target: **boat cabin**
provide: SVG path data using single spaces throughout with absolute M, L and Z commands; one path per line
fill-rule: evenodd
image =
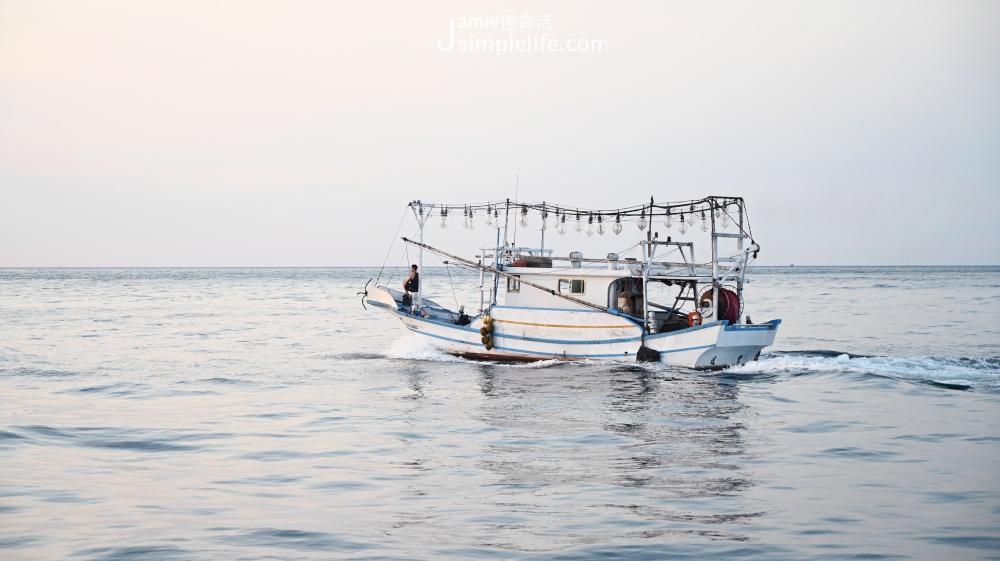
M 567 258 L 551 257 L 551 251 L 528 248 L 514 248 L 505 254 L 506 260 L 512 264 L 503 268 L 507 276 L 501 284 L 504 307 L 567 310 L 588 310 L 597 305 L 639 321 L 646 316 L 651 332 L 660 333 L 688 327 L 688 315 L 677 310 L 679 301 L 673 301 L 673 307 L 647 300 L 642 264 L 633 259 L 622 260 L 614 253 L 603 259 L 584 259 L 581 252 L 573 252 Z M 690 285 L 690 292 L 697 292 L 697 281 L 676 279 L 680 300 L 694 300 L 683 296 Z M 654 283 L 666 287 L 675 286 L 675 280 L 666 278 L 653 279 Z M 606 261 L 606 268 L 581 268 L 583 261 L 591 263 Z M 658 289 L 654 298 L 668 298 L 667 291 Z M 556 295 L 565 296 L 593 305 L 589 306 Z M 550 254 L 543 257 L 537 257 L 543 251 Z

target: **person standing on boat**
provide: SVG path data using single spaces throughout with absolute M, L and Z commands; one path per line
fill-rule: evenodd
M 416 264 L 412 264 L 411 267 L 411 272 L 408 278 L 403 282 L 404 291 L 408 294 L 412 292 L 419 292 L 419 274 L 417 271 L 418 268 Z

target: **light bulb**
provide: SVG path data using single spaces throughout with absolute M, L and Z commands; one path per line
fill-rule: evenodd
M 556 228 L 557 228 L 558 225 L 560 221 L 560 215 L 558 207 L 557 208 L 555 213 L 551 215 L 551 221 L 552 219 L 551 227 Z
M 520 221 L 520 225 L 523 227 L 528 227 L 528 210 L 526 206 L 522 205 Z
M 682 235 L 686 233 L 688 230 L 688 225 L 686 221 L 685 222 L 683 218 L 683 214 L 682 212 L 681 219 L 681 220 L 679 224 L 679 230 Z
M 603 220 L 601 215 L 598 215 L 598 222 L 597 231 L 599 235 L 603 235 L 604 234 L 606 230 L 604 224 L 603 225 Z
M 622 225 L 620 219 L 620 215 L 616 215 L 616 219 L 614 224 L 612 228 L 615 234 L 618 235 L 621 233 L 622 229 Z
M 566 222 L 566 218 L 565 214 L 563 214 L 560 221 L 558 225 L 557 230 L 560 235 L 564 235 L 565 234 L 567 230 L 565 220 Z
M 637 227 L 641 230 L 645 230 L 647 225 L 647 222 L 644 214 L 643 213 L 637 223 Z
M 702 231 L 707 231 L 708 229 L 708 225 L 705 212 L 704 209 L 701 213 L 701 227 Z
M 593 235 L 594 231 L 593 219 L 593 215 L 589 216 L 588 224 L 586 228 L 586 234 L 588 237 Z
M 690 207 L 690 212 L 687 219 L 687 224 L 691 227 L 694 223 L 695 218 L 694 213 L 694 208 L 692 204 Z
M 720 219 L 720 222 L 723 228 L 727 228 L 730 222 L 729 218 L 727 213 L 723 212 Z
M 493 216 L 493 221 L 494 225 L 496 228 L 500 228 L 500 226 L 498 214 L 498 210 L 494 207 Z
M 582 227 L 581 218 L 579 213 L 577 213 L 576 216 L 575 230 L 579 233 L 582 231 Z
M 548 227 L 548 212 L 544 210 L 542 212 L 541 228 L 544 232 Z
M 670 229 L 673 223 L 673 217 L 669 210 L 668 210 L 666 215 L 665 216 L 664 220 L 664 224 L 667 229 Z
M 717 206 L 716 206 L 714 210 L 714 213 L 716 218 L 720 218 L 721 214 L 721 207 Z
M 486 213 L 486 224 L 488 227 L 492 227 L 494 225 L 494 221 L 492 207 L 488 206 Z
M 448 219 L 448 212 L 447 208 L 442 208 L 440 212 L 440 227 L 443 229 L 447 227 Z
M 469 208 L 468 226 L 468 230 L 469 228 L 471 230 L 475 228 L 474 213 L 474 209 Z
M 468 228 L 468 208 L 464 208 L 463 211 L 463 220 L 462 224 L 463 228 Z

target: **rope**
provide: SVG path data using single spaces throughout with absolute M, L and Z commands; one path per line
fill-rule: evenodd
M 744 205 L 744 215 L 746 218 L 747 225 L 746 230 L 744 233 L 749 236 L 751 244 L 755 242 L 751 233 L 751 229 L 748 209 Z
M 400 258 L 395 265 L 387 280 L 387 284 L 391 282 L 393 278 L 395 278 L 396 271 L 398 270 L 400 264 L 407 255 L 405 253 L 401 253 Z
M 451 276 L 450 271 L 450 267 L 448 263 L 445 263 L 446 270 L 448 274 L 453 296 L 456 306 L 456 313 L 460 306 L 457 300 L 457 297 L 454 286 Z
M 404 243 L 404 252 L 400 254 L 400 258 L 397 262 L 389 276 L 387 283 L 389 283 L 395 276 L 396 272 L 404 258 L 406 258 L 406 261 L 409 263 L 408 249 L 409 245 Z M 419 229 L 414 232 L 415 236 Z M 404 217 L 405 219 L 405 212 Z M 398 235 L 398 229 L 397 232 Z
M 454 264 L 456 267 L 456 276 L 460 276 L 460 279 L 464 281 L 474 288 L 479 288 L 479 284 L 477 280 L 473 280 L 468 277 L 462 273 L 461 274 L 462 268 L 462 264 Z
M 698 199 L 694 199 L 661 203 L 645 203 L 628 207 L 623 207 L 611 209 L 600 209 L 577 207 L 551 203 L 532 203 L 518 200 L 519 177 L 515 186 L 515 197 L 510 201 L 510 209 L 515 211 L 515 221 L 519 218 L 521 207 L 525 206 L 534 213 L 545 211 L 571 215 L 579 213 L 584 217 L 590 215 L 614 218 L 621 215 L 622 220 L 634 221 L 643 216 L 650 222 L 656 217 L 664 216 L 668 209 L 675 217 L 681 212 L 688 213 L 691 205 L 698 207 L 695 211 L 710 210 L 706 205 L 719 201 L 742 204 L 743 199 L 739 197 L 709 196 Z M 490 207 L 500 208 L 504 207 L 507 201 L 503 200 L 475 203 L 435 203 L 436 208 L 465 209 L 483 211 Z
M 378 286 L 381 276 L 392 249 L 398 236 L 399 231 L 406 216 L 406 213 L 409 207 L 405 207 L 396 232 L 393 237 L 393 239 L 377 278 L 376 281 L 376 286 Z

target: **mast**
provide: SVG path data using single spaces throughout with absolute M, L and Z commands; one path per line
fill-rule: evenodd
M 485 294 L 484 296 L 484 287 L 485 273 L 483 269 L 480 269 L 480 276 L 479 293 L 480 297 L 479 310 L 480 315 L 483 311 L 484 307 Z M 482 246 L 480 251 L 484 259 L 485 256 L 486 246 Z
M 648 284 L 649 270 L 652 264 L 654 248 L 652 241 L 652 236 L 653 207 L 654 203 L 652 195 L 650 200 L 646 250 L 646 263 L 643 269 L 642 281 L 643 311 L 644 331 L 649 331 L 650 326 L 649 313 Z
M 494 264 L 493 269 L 497 270 L 501 269 L 501 251 L 507 244 L 507 237 L 509 221 L 510 199 L 507 197 L 505 205 L 505 219 L 503 227 L 503 234 L 502 244 L 501 246 L 500 224 L 497 220 L 497 246 L 494 252 Z M 493 288 L 489 307 L 496 306 L 499 288 L 499 276 L 493 272 Z
M 501 252 L 508 244 L 509 215 L 510 207 L 510 199 L 507 197 L 505 207 L 505 220 L 503 228 L 503 247 L 498 247 L 495 253 L 495 265 L 494 269 L 498 271 L 502 268 L 501 257 Z M 499 287 L 499 276 L 494 272 L 494 285 L 491 306 L 495 306 L 497 303 L 497 299 Z M 500 238 L 498 229 L 498 239 Z
M 744 214 L 745 212 L 744 201 L 741 196 L 737 202 L 739 214 L 738 231 L 748 237 L 748 233 L 744 228 Z M 744 263 L 740 276 L 737 279 L 737 289 L 738 301 L 743 302 L 743 283 L 749 263 Z M 742 235 L 738 240 L 738 249 L 745 257 L 744 248 L 744 238 Z M 737 319 L 739 323 L 740 318 Z
M 419 199 L 410 203 L 411 209 L 418 223 L 419 229 L 419 237 L 422 243 L 424 235 L 424 226 L 429 215 L 435 205 L 429 205 L 425 214 L 424 206 Z M 415 307 L 416 311 L 422 309 L 422 291 L 424 283 L 418 281 L 418 285 L 416 293 L 417 297 Z M 423 273 L 423 249 L 422 246 L 418 252 L 418 275 Z
M 709 216 L 711 220 L 711 240 L 713 289 L 712 296 L 713 316 L 712 321 L 719 321 L 719 294 L 721 287 L 719 280 L 718 263 L 718 238 L 716 235 L 715 210 L 716 199 L 712 198 L 712 207 L 709 211 Z

